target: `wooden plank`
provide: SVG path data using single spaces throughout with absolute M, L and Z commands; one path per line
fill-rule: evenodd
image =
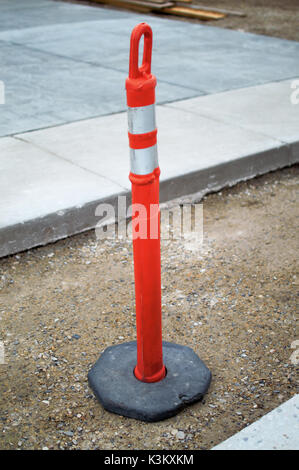
M 174 6 L 174 2 L 171 1 L 167 1 L 163 0 L 163 4 L 162 2 L 157 3 L 153 1 L 143 0 L 117 0 L 121 3 L 126 4 L 138 5 L 146 7 L 148 7 L 151 9 L 161 9 Z
M 223 13 L 216 12 L 210 11 L 206 11 L 195 9 L 189 7 L 185 7 L 176 6 L 172 7 L 168 7 L 163 9 L 162 12 L 165 13 L 192 18 L 196 19 L 207 20 L 217 20 L 225 17 L 226 15 Z
M 215 12 L 223 13 L 226 15 L 244 17 L 246 17 L 246 14 L 244 12 L 231 10 L 214 8 L 213 6 L 212 11 Z M 192 8 L 197 9 L 199 9 L 205 11 L 210 11 L 212 10 L 208 7 L 203 6 L 199 4 L 195 1 L 192 5 Z M 184 2 L 187 0 L 179 0 L 175 3 L 178 4 L 182 2 Z
M 165 3 L 165 0 L 149 0 L 150 3 L 158 4 L 162 4 Z M 147 2 L 146 3 L 149 1 L 145 0 L 143 0 Z M 189 0 L 191 1 L 193 0 Z

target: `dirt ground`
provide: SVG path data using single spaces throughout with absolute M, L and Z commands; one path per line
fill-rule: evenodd
M 204 244 L 192 243 L 187 239 L 162 241 L 162 291 L 164 339 L 191 346 L 212 371 L 213 379 L 209 390 L 203 401 L 185 409 L 175 417 L 156 423 L 145 423 L 108 413 L 96 400 L 87 384 L 87 371 L 107 346 L 135 339 L 134 289 L 131 241 L 117 240 L 97 241 L 92 231 L 46 246 L 0 260 L 1 303 L 0 308 L 0 339 L 4 341 L 6 364 L 0 365 L 0 449 L 210 449 L 295 395 L 296 367 L 291 359 L 293 342 L 299 338 L 296 328 L 296 293 L 298 289 L 298 229 L 295 224 L 298 213 L 298 190 L 299 168 L 295 166 L 248 181 L 203 198 L 204 226 Z
M 178 21 L 198 22 L 203 24 L 237 30 L 287 39 L 299 41 L 299 30 L 298 26 L 299 18 L 299 5 L 298 0 L 198 0 L 193 0 L 193 4 L 197 4 L 211 9 L 215 8 L 245 13 L 244 17 L 229 15 L 224 18 L 219 20 L 207 21 L 194 20 L 180 17 L 167 15 L 168 18 Z M 85 4 L 103 8 L 103 4 L 98 5 L 89 0 L 62 0 L 75 3 Z M 155 14 L 161 15 L 161 13 L 152 13 Z M 117 8 L 109 6 L 108 8 Z
M 232 16 L 228 15 L 227 17 L 217 21 L 217 20 L 206 22 L 206 24 L 221 27 L 282 38 L 286 39 L 299 41 L 299 30 L 298 26 L 299 16 L 299 5 L 298 0 L 212 0 L 193 0 L 194 2 L 204 6 L 236 11 L 246 13 L 245 17 Z

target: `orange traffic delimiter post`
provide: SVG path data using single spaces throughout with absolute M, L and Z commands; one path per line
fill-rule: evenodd
M 165 372 L 162 355 L 161 297 L 160 234 L 159 191 L 159 176 L 160 172 L 157 155 L 157 133 L 155 115 L 155 93 L 156 79 L 151 73 L 152 35 L 152 30 L 147 24 L 141 23 L 134 28 L 131 37 L 129 76 L 126 81 L 130 155 L 131 165 L 130 180 L 132 184 L 132 218 L 138 220 L 142 217 L 146 216 L 146 222 L 143 226 L 139 225 L 139 231 L 133 231 L 133 241 L 136 309 L 137 341 L 137 364 L 135 368 L 135 377 L 144 382 L 156 382 L 164 378 Z M 142 65 L 138 67 L 139 45 L 140 39 L 144 34 L 144 48 Z
M 145 421 L 157 421 L 168 418 L 178 413 L 184 407 L 201 399 L 208 389 L 211 379 L 211 372 L 191 348 L 174 343 L 162 341 L 161 300 L 160 214 L 159 207 L 159 178 L 160 172 L 157 153 L 157 133 L 155 117 L 155 96 L 156 78 L 151 73 L 152 31 L 149 25 L 142 23 L 134 28 L 131 37 L 130 52 L 129 75 L 126 81 L 130 154 L 132 193 L 132 220 L 136 310 L 137 341 L 126 342 L 106 348 L 88 374 L 89 383 L 100 403 L 109 411 L 125 416 Z M 143 59 L 140 68 L 138 62 L 140 38 L 144 37 Z

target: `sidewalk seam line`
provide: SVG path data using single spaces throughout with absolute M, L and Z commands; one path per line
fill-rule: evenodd
M 120 189 L 128 191 L 128 189 L 117 182 L 101 174 L 95 172 L 89 169 L 77 164 L 66 158 L 59 155 L 54 152 L 35 143 L 20 137 L 17 135 L 13 135 L 12 138 L 31 145 L 36 148 L 52 155 L 66 162 L 71 164 L 73 166 L 92 174 L 93 175 L 104 179 L 118 186 L 119 186 Z
M 69 60 L 76 63 L 80 63 L 108 70 L 113 70 L 111 71 L 122 73 L 127 75 L 128 71 L 121 69 L 102 64 L 92 61 L 85 60 L 72 57 L 61 54 L 54 53 L 50 51 L 46 51 L 32 46 L 17 42 L 11 41 L 5 41 L 9 44 L 14 46 L 18 46 L 37 52 L 54 57 Z M 160 83 L 165 83 L 174 86 L 189 90 L 203 94 L 207 93 L 206 91 L 191 87 L 175 83 L 165 80 L 159 80 Z
M 225 124 L 242 130 L 246 130 L 247 132 L 271 139 L 274 143 L 275 142 L 288 146 L 294 143 L 298 141 L 296 139 L 295 141 L 290 143 L 280 139 L 278 139 L 270 135 L 262 133 L 263 132 L 256 131 L 241 125 L 240 124 L 232 123 L 228 121 L 220 119 L 198 112 L 191 110 L 187 110 L 183 108 L 172 106 L 172 104 L 164 104 L 163 106 L 173 109 L 177 109 L 181 111 L 184 111 L 191 114 L 202 117 L 209 120 L 214 121 L 221 124 Z M 299 141 L 299 137 L 298 135 L 298 139 Z

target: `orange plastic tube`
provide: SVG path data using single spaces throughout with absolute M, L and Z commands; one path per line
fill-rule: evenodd
M 134 273 L 135 279 L 136 324 L 137 332 L 137 364 L 134 370 L 136 378 L 144 382 L 157 382 L 165 378 L 166 370 L 163 362 L 162 341 L 161 295 L 161 269 L 159 191 L 159 180 L 160 170 L 158 166 L 149 174 L 138 174 L 130 173 L 130 179 L 132 187 L 133 221 L 137 217 L 141 217 L 137 210 L 134 214 L 134 204 L 142 204 L 146 211 L 146 237 L 133 236 Z M 143 23 L 134 28 L 131 37 L 130 62 L 129 75 L 126 84 L 128 106 L 133 107 L 147 106 L 154 104 L 156 79 L 151 73 L 152 30 L 147 24 Z M 138 148 L 146 148 L 155 143 L 137 136 L 130 140 L 132 149 L 137 146 L 133 144 L 138 142 Z M 138 53 L 139 41 L 144 34 L 143 64 L 138 69 Z

